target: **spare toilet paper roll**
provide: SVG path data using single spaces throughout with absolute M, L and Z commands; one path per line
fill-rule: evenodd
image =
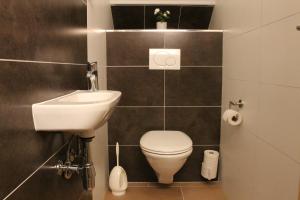
M 203 177 L 209 180 L 216 178 L 217 174 L 218 162 L 219 156 L 219 152 L 212 150 L 207 150 L 205 151 L 204 152 L 204 159 L 202 163 L 201 174 Z
M 243 119 L 241 114 L 238 112 L 234 110 L 230 109 L 229 109 L 225 111 L 223 115 L 223 120 L 229 124 L 233 126 L 237 126 L 241 124 Z

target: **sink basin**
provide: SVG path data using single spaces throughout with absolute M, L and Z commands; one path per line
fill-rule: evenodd
M 77 134 L 81 137 L 87 138 L 94 137 L 94 130 L 100 127 L 108 120 L 112 113 L 115 107 L 119 101 L 121 96 L 121 92 L 117 91 L 111 91 L 105 90 L 93 92 L 85 90 L 78 90 L 74 92 L 60 97 L 32 105 L 32 109 L 34 125 L 36 131 L 63 131 Z

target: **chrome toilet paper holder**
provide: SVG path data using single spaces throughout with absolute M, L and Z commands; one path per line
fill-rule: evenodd
M 239 108 L 243 108 L 244 104 L 245 104 L 243 100 L 239 99 L 238 101 L 229 101 L 229 109 L 230 109 L 234 106 L 238 107 Z

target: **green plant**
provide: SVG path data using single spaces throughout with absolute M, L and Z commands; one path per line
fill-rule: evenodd
M 158 8 L 157 7 L 154 11 L 154 15 L 155 15 L 158 22 L 166 22 L 169 18 L 170 20 L 171 12 L 168 10 L 167 10 L 164 12 L 162 11 Z

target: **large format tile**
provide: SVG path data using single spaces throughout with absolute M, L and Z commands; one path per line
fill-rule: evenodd
M 145 132 L 153 130 L 163 130 L 164 122 L 164 109 L 161 107 L 157 108 L 155 107 L 133 108 L 117 107 L 109 121 L 109 125 L 108 129 L 109 133 L 109 144 L 114 145 L 117 141 L 122 145 L 139 145 L 140 139 Z
M 70 92 L 77 89 L 86 89 L 85 67 L 66 65 L 28 63 L 7 62 L 0 62 L 1 73 L 0 78 L 0 111 L 2 117 L 0 123 L 0 147 L 6 150 L 0 152 L 0 171 L 1 169 L 0 178 L 1 182 L 0 187 L 0 200 L 11 191 L 32 172 L 53 154 L 60 146 L 66 142 L 66 138 L 59 133 L 55 134 L 37 133 L 34 131 L 31 107 L 32 104 L 50 99 Z
M 232 108 L 237 110 L 242 114 L 243 120 L 241 126 L 235 127 L 234 126 L 234 130 L 239 131 L 244 131 L 245 129 L 249 130 L 253 133 L 256 133 L 258 130 L 258 112 L 259 90 L 259 84 L 256 82 L 248 81 L 234 80 L 231 79 L 227 80 L 223 80 L 222 109 L 222 115 L 226 109 L 229 109 L 229 101 L 236 101 L 240 100 L 244 101 L 244 105 L 242 108 L 232 107 Z M 223 127 L 230 127 L 230 125 L 226 123 Z
M 218 6 L 222 13 L 218 16 L 219 18 L 213 20 L 222 21 L 222 30 L 226 30 L 224 33 L 224 37 L 225 39 L 236 36 L 259 27 L 261 24 L 261 0 L 250 0 L 252 1 L 244 0 L 236 0 L 226 1 L 222 0 L 218 2 L 217 8 Z
M 111 6 L 112 13 L 114 26 L 114 29 L 143 29 L 144 27 L 144 11 L 145 7 L 143 6 L 127 6 L 121 5 L 119 6 Z
M 141 150 L 139 146 L 120 146 L 120 164 L 125 170 L 127 174 L 128 180 L 130 182 L 156 182 L 157 180 L 155 173 L 147 161 Z M 116 164 L 115 147 L 115 146 L 109 146 L 109 167 L 110 171 Z
M 265 199 L 280 200 L 286 199 L 293 200 L 297 200 L 298 196 L 299 173 L 299 165 L 284 154 L 281 153 L 276 150 L 267 143 L 261 141 L 255 146 L 256 154 L 255 169 L 254 192 L 256 200 L 267 200 Z
M 259 130 L 257 134 L 269 143 L 273 145 L 281 151 L 285 152 L 288 155 L 299 162 L 300 162 L 300 148 L 299 144 L 300 138 L 299 132 L 300 126 L 299 122 L 300 116 L 300 108 L 298 103 L 300 100 L 300 88 L 290 88 L 271 85 L 262 85 L 259 93 L 260 99 L 259 103 L 258 124 Z
M 265 24 L 276 21 L 296 13 L 300 11 L 300 2 L 297 0 L 287 0 L 289 1 L 283 0 L 261 0 L 262 2 L 262 20 L 263 24 Z
M 74 174 L 71 179 L 67 180 L 57 174 L 57 170 L 48 168 L 57 164 L 58 160 L 65 160 L 65 153 L 66 149 L 63 149 L 59 154 L 55 156 L 50 160 L 39 170 L 28 180 L 9 197 L 8 200 L 16 200 L 37 199 L 50 200 L 54 199 L 58 200 L 69 199 L 84 199 L 80 198 L 83 191 L 81 180 L 80 176 L 75 173 Z
M 182 187 L 182 191 L 184 199 L 185 200 L 197 200 L 201 199 L 210 200 L 225 200 L 225 198 L 222 190 L 220 186 L 219 185 L 217 186 L 214 185 L 210 186 L 208 185 L 200 188 L 196 187 Z
M 120 197 L 113 196 L 109 191 L 106 195 L 106 196 L 105 200 L 183 200 L 181 193 L 181 191 L 179 187 L 170 187 L 172 188 L 166 187 L 129 187 L 125 195 Z
M 178 71 L 166 71 L 165 89 L 166 101 L 166 106 L 217 106 L 221 105 L 222 74 L 222 67 L 216 68 L 182 68 Z
M 300 50 L 299 31 L 296 30 L 295 26 L 298 25 L 300 18 L 300 14 L 299 14 L 292 17 L 290 17 L 281 21 L 262 28 L 262 55 L 262 59 L 261 80 L 268 83 L 293 86 L 300 87 L 300 70 L 299 68 L 300 58 L 298 53 Z
M 185 132 L 186 134 L 190 136 L 192 140 L 194 145 L 218 145 L 220 141 L 220 112 L 221 108 L 215 107 L 217 108 L 193 107 L 167 107 L 165 112 L 166 118 L 166 130 L 177 130 Z
M 150 70 L 144 67 L 109 67 L 107 69 L 108 89 L 113 90 L 117 90 L 122 92 L 122 96 L 119 105 L 124 106 L 162 106 L 164 103 L 164 72 L 160 70 Z
M 224 54 L 223 59 L 224 73 L 224 77 L 233 79 L 253 81 L 258 81 L 260 77 L 260 52 L 261 54 L 260 46 L 260 30 L 255 30 L 230 39 L 224 40 Z
M 144 65 L 148 66 L 149 62 L 149 48 L 164 48 L 164 33 L 158 32 L 107 32 L 107 66 L 137 66 Z
M 168 29 L 177 29 L 179 25 L 178 26 L 179 22 L 180 8 L 179 6 L 146 6 L 145 11 L 145 28 L 148 29 L 156 29 L 156 17 L 154 14 L 154 10 L 157 8 L 159 8 L 164 12 L 168 10 L 169 10 L 171 14 L 171 18 L 168 21 L 168 25 L 167 23 Z
M 166 32 L 165 35 L 165 48 L 176 48 L 181 49 L 181 65 L 184 66 L 222 66 L 222 39 L 223 37 L 221 32 Z
M 191 155 L 186 162 L 180 171 L 175 175 L 174 180 L 174 181 L 181 182 L 187 182 L 200 181 L 204 181 L 207 179 L 204 179 L 201 175 L 201 166 L 203 159 L 204 155 L 204 151 L 209 149 L 212 150 L 219 150 L 219 147 L 217 146 L 193 146 L 193 151 Z M 213 179 L 213 181 L 217 180 L 217 178 L 215 179 Z
M 255 147 L 258 141 L 255 136 L 250 133 L 249 130 L 242 130 L 238 128 L 225 125 L 226 126 L 222 126 L 221 143 L 221 157 L 222 165 L 221 163 L 222 177 L 222 183 L 228 196 L 228 199 L 233 200 L 251 200 L 255 199 L 253 192 L 255 183 L 254 178 L 256 167 Z
M 210 22 L 213 9 L 213 6 L 184 6 L 182 7 L 181 8 L 180 23 L 179 28 L 182 29 L 208 29 Z
M 0 46 L 2 47 L 0 53 L 0 58 L 12 59 L 38 60 L 59 62 L 82 63 L 86 63 L 87 59 L 87 43 L 86 28 L 87 24 L 86 11 L 86 6 L 80 1 L 66 0 L 62 1 L 58 0 L 46 1 L 33 0 L 29 2 L 25 1 L 12 0 L 1 2 L 0 11 L 0 24 L 1 28 L 0 35 Z

